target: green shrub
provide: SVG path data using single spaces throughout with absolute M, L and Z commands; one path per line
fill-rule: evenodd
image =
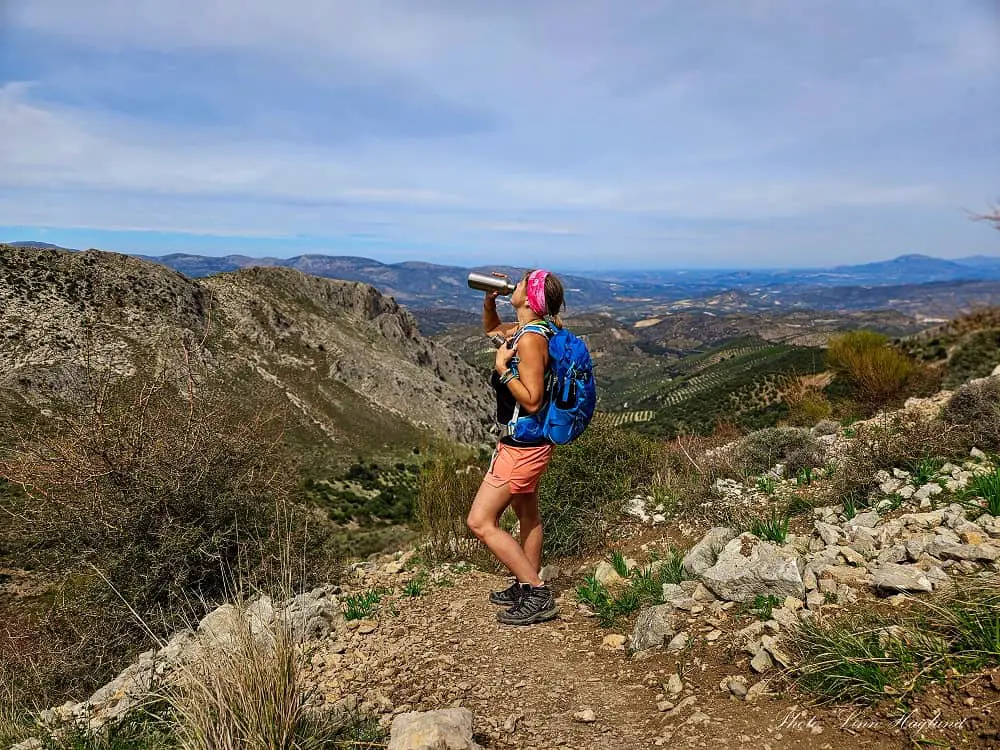
M 381 589 L 372 589 L 357 594 L 346 596 L 343 606 L 345 620 L 350 620 L 365 619 L 374 615 L 378 604 L 380 603 L 384 593 Z
M 734 445 L 715 455 L 708 466 L 708 471 L 714 476 L 724 476 L 741 480 L 767 471 L 777 464 L 784 464 L 787 475 L 795 475 L 800 469 L 815 466 L 820 460 L 821 455 L 819 445 L 808 430 L 791 427 L 774 427 L 756 431 L 745 436 Z
M 637 491 L 650 485 L 663 460 L 663 447 L 654 441 L 632 432 L 593 423 L 582 436 L 569 445 L 557 447 L 548 469 L 539 483 L 539 502 L 544 531 L 544 550 L 547 555 L 558 556 L 581 554 L 604 545 L 609 530 L 622 521 L 623 505 L 626 499 Z
M 946 404 L 942 415 L 945 422 L 962 429 L 967 437 L 966 447 L 978 447 L 982 450 L 996 452 L 1000 451 L 1000 378 L 991 378 L 967 384 L 959 388 Z
M 1000 516 L 1000 468 L 995 468 L 992 473 L 975 476 L 969 487 L 969 494 L 982 498 L 984 503 L 981 507 L 992 516 Z
M 886 405 L 898 397 L 903 391 L 914 370 L 914 364 L 906 355 L 891 346 L 887 337 L 876 332 L 863 329 L 846 333 L 831 339 L 827 352 L 827 364 L 830 369 L 846 380 L 853 390 L 856 399 L 872 410 Z
M 761 539 L 778 543 L 780 544 L 785 542 L 789 528 L 789 517 L 783 513 L 779 513 L 773 508 L 769 517 L 763 518 L 757 517 L 752 520 L 749 531 L 755 536 Z

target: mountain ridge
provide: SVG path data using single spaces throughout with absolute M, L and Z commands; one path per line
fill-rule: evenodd
M 0 246 L 0 377 L 0 400 L 37 411 L 56 400 L 74 401 L 85 388 L 88 361 L 126 377 L 160 367 L 169 347 L 183 344 L 203 367 L 241 385 L 235 396 L 252 400 L 265 391 L 282 395 L 298 414 L 303 440 L 321 441 L 343 456 L 356 456 L 365 446 L 378 450 L 388 444 L 413 445 L 442 438 L 476 445 L 488 440 L 493 415 L 484 376 L 447 349 L 422 336 L 411 313 L 366 283 L 313 277 L 289 268 L 249 268 L 196 281 L 164 266 L 130 256 L 94 251 L 71 253 Z

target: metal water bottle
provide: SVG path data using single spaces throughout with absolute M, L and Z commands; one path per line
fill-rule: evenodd
M 516 286 L 507 276 L 494 276 L 473 272 L 469 273 L 467 282 L 469 287 L 475 289 L 486 292 L 491 292 L 495 291 L 504 296 L 512 294 Z

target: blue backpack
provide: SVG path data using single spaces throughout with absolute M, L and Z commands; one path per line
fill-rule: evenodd
M 517 441 L 530 442 L 546 439 L 558 445 L 568 444 L 580 436 L 591 421 L 596 407 L 596 386 L 591 355 L 584 341 L 565 328 L 557 329 L 550 325 L 536 326 L 532 324 L 523 329 L 544 333 L 548 340 L 549 367 L 546 376 L 547 391 L 542 406 L 534 415 L 519 416 L 520 406 L 516 406 L 512 419 L 506 426 L 506 433 Z

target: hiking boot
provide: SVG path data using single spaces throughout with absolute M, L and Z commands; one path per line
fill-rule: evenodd
M 492 591 L 489 596 L 490 603 L 508 608 L 514 605 L 518 602 L 521 592 L 521 584 L 514 578 L 512 583 L 507 589 L 500 591 Z
M 549 620 L 557 615 L 558 609 L 551 591 L 547 586 L 533 587 L 529 584 L 522 584 L 519 599 L 510 609 L 498 613 L 497 618 L 500 623 L 512 625 L 528 625 Z

